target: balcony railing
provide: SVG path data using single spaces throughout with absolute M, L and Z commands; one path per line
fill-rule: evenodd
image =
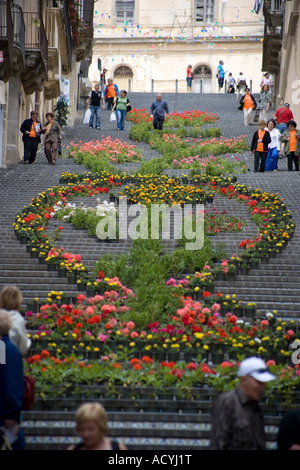
M 282 4 L 284 3 L 283 0 L 271 0 L 270 11 L 275 12 L 282 12 Z
M 22 10 L 20 6 L 16 4 L 12 4 L 11 8 L 13 23 L 13 42 L 15 46 L 19 47 L 20 50 L 23 58 L 24 63 L 25 61 L 25 24 Z
M 43 21 L 40 13 L 32 12 L 23 12 L 26 27 L 25 46 L 26 50 L 34 51 L 38 50 L 40 51 L 47 71 L 48 57 L 48 43 Z

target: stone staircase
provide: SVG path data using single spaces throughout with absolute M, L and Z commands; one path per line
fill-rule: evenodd
M 72 159 L 59 159 L 56 167 L 48 167 L 40 150 L 36 164 L 31 166 L 19 165 L 5 170 L 0 168 L 0 289 L 7 284 L 14 284 L 20 288 L 24 297 L 24 309 L 36 297 L 43 300 L 51 290 L 62 291 L 71 297 L 78 293 L 76 286 L 69 284 L 65 278 L 59 278 L 57 273 L 48 271 L 47 266 L 32 258 L 24 246 L 16 239 L 13 228 L 16 214 L 43 190 L 58 184 L 62 172 L 83 172 L 87 169 L 77 166 Z M 209 396 L 186 401 L 171 399 L 148 400 L 136 399 L 109 399 L 103 396 L 97 396 L 108 411 L 111 436 L 115 436 L 127 445 L 129 449 L 148 450 L 191 450 L 207 449 L 209 444 L 210 416 L 213 394 Z M 300 235 L 298 231 L 299 209 L 297 198 L 299 183 L 299 175 L 280 171 L 276 174 L 249 174 L 238 176 L 238 182 L 254 188 L 258 187 L 269 192 L 278 192 L 291 212 L 296 228 L 294 236 L 282 254 L 253 270 L 246 276 L 238 275 L 235 280 L 216 281 L 216 290 L 228 294 L 236 294 L 237 299 L 256 303 L 257 311 L 277 311 L 279 317 L 298 319 L 300 311 L 299 288 L 300 259 L 297 255 Z M 77 441 L 74 429 L 74 414 L 77 404 L 90 399 L 89 395 L 83 395 L 78 401 L 61 398 L 55 401 L 53 409 L 38 398 L 33 411 L 23 413 L 23 425 L 29 450 L 45 449 L 50 450 L 63 449 Z M 111 252 L 115 254 L 127 252 L 131 241 L 104 244 L 65 222 L 60 244 L 70 251 L 82 254 L 83 260 L 90 268 L 101 255 Z M 256 227 L 250 220 L 247 208 L 242 204 L 217 196 L 212 204 L 205 208 L 211 212 L 216 206 L 219 212 L 226 211 L 249 221 L 242 234 L 222 234 L 211 239 L 213 244 L 222 243 L 228 255 L 237 252 L 240 239 L 249 238 L 255 234 Z M 284 410 L 278 404 L 264 409 L 268 446 L 274 449 L 278 425 Z M 75 133 L 83 140 L 99 138 L 95 131 L 90 132 L 78 122 Z M 110 131 L 108 120 L 102 127 L 107 135 L 120 138 L 120 133 Z M 75 131 L 67 129 L 64 144 L 73 139 Z M 232 132 L 240 129 L 242 124 L 234 118 L 232 122 Z M 252 163 L 246 154 L 241 156 L 251 168 Z M 165 249 L 174 249 L 174 242 L 168 242 Z M 226 135 L 233 136 L 227 128 Z M 53 229 L 57 222 L 52 220 Z M 141 145 L 147 153 L 145 144 Z M 123 135 L 128 139 L 128 132 Z M 145 157 L 150 158 L 150 152 Z

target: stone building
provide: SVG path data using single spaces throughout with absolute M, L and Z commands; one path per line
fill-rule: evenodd
M 248 0 L 241 0 L 237 2 L 233 0 L 170 0 L 163 2 L 159 0 L 108 0 L 104 3 L 100 0 L 95 2 L 93 59 L 89 71 L 89 77 L 94 84 L 99 80 L 98 58 L 102 67 L 108 70 L 106 77 L 113 78 L 119 87 L 136 92 L 176 92 L 186 92 L 186 68 L 191 63 L 194 76 L 192 88 L 195 93 L 215 93 L 219 90 L 216 75 L 219 61 L 223 60 L 226 71 L 237 78 L 240 72 L 244 73 L 253 91 L 259 91 L 259 83 L 262 77 L 262 43 L 264 31 L 264 22 L 262 12 L 256 14 Z
M 263 14 L 265 18 L 264 44 L 263 51 L 263 68 L 273 74 L 275 78 L 275 105 L 277 109 L 287 102 L 291 103 L 289 104 L 299 128 L 300 124 L 300 59 L 299 55 L 300 43 L 300 24 L 299 20 L 300 12 L 300 2 L 297 0 L 265 0 L 262 6 Z
M 36 109 L 39 113 L 39 120 L 45 122 L 45 113 L 53 110 L 59 96 L 64 94 L 69 102 L 69 109 L 68 124 L 72 125 L 76 116 L 81 91 L 80 84 L 86 78 L 92 51 L 93 25 L 93 0 L 81 0 L 80 4 L 70 0 L 0 0 L 0 168 L 20 162 L 23 157 L 22 135 L 19 130 L 23 120 L 29 117 L 31 110 Z

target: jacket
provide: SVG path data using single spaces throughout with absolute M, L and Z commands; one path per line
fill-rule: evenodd
M 243 106 L 245 97 L 245 95 L 243 95 L 240 101 L 240 105 L 238 109 L 239 110 L 243 110 Z M 251 93 L 250 96 L 254 104 L 254 109 L 258 108 L 257 107 L 257 104 L 255 99 L 253 95 Z
M 116 91 L 116 96 L 120 96 L 118 86 L 115 84 L 114 83 L 114 87 Z M 104 92 L 104 96 L 106 100 L 107 98 L 106 93 L 107 95 L 107 89 L 109 85 L 106 85 L 105 91 Z
M 30 133 L 33 122 L 34 121 L 30 118 L 28 119 L 26 119 L 22 124 L 20 128 L 20 130 L 23 134 L 22 140 L 24 142 L 30 138 L 28 134 L 26 134 L 27 130 Z M 40 121 L 37 121 L 37 124 L 39 124 L 41 130 L 41 125 Z M 41 142 L 40 136 L 37 137 L 39 143 L 40 142 Z
M 27 336 L 27 332 L 24 317 L 18 311 L 14 310 L 8 310 L 7 312 L 10 317 L 12 322 L 12 326 L 9 332 L 9 337 L 12 342 L 16 345 L 20 352 L 22 356 L 26 355 L 31 345 L 31 340 Z
M 8 335 L 4 335 L 1 339 L 5 345 L 5 364 L 0 364 L 0 427 L 2 427 L 5 419 L 11 419 L 20 422 L 20 415 L 24 400 L 24 377 L 22 357 L 18 349 L 10 340 Z
M 53 119 L 52 125 L 50 131 L 48 135 L 45 135 L 45 139 L 44 142 L 48 142 L 50 141 L 54 142 L 58 142 L 58 140 L 61 135 L 61 128 L 58 122 L 54 120 Z M 47 127 L 49 123 L 48 124 L 48 120 L 44 125 L 43 127 Z M 43 131 L 42 129 L 42 133 L 46 134 L 46 131 Z
M 287 130 L 282 133 L 284 134 L 281 134 L 280 139 L 279 137 L 280 142 L 285 143 L 284 152 L 284 156 L 286 156 L 290 154 L 290 152 L 289 141 L 285 141 L 284 138 L 285 137 L 289 137 L 290 135 L 290 133 L 288 129 Z M 299 155 L 300 153 L 300 141 L 298 138 L 296 141 L 296 146 L 295 155 Z M 297 128 L 296 131 L 296 135 L 300 135 L 300 132 Z
M 263 145 L 264 152 L 268 152 L 268 146 L 271 142 L 271 137 L 268 131 L 266 130 L 262 141 Z M 257 143 L 259 138 L 258 133 L 258 129 L 254 134 L 252 139 L 251 148 L 251 152 L 255 151 L 257 147 Z

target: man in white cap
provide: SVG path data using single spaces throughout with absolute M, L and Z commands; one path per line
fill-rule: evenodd
M 216 400 L 213 409 L 212 415 L 211 446 L 211 450 L 262 450 L 266 449 L 263 416 L 258 401 L 264 390 L 266 382 L 276 379 L 268 370 L 266 364 L 261 358 L 255 357 L 251 357 L 241 361 L 237 374 L 240 379 L 239 386 L 232 390 L 222 393 Z

